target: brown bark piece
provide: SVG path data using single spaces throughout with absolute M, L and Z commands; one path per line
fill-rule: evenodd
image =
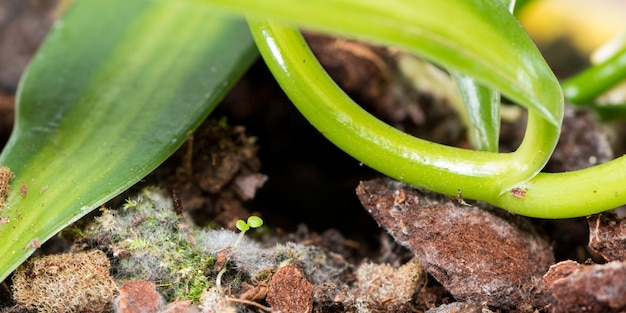
M 120 289 L 120 294 L 114 303 L 115 307 L 115 312 L 126 313 L 159 313 L 165 306 L 164 301 L 160 295 L 156 290 L 154 283 L 142 280 L 126 281 Z
M 566 277 L 570 275 L 575 272 L 579 271 L 583 266 L 583 265 L 571 260 L 565 260 L 567 261 L 562 261 L 553 265 L 551 265 L 548 271 L 544 276 L 542 280 L 543 284 L 547 289 L 551 288 L 554 283 L 558 280 Z
M 612 262 L 600 265 L 583 266 L 571 261 L 564 261 L 552 266 L 543 279 L 544 286 L 551 299 L 552 313 L 571 312 L 624 312 L 626 308 L 626 262 Z
M 549 244 L 533 230 L 527 220 L 499 210 L 458 204 L 460 201 L 443 196 L 425 192 L 386 178 L 361 183 L 357 189 L 357 195 L 364 206 L 377 222 L 389 232 L 397 242 L 412 250 L 417 258 L 431 275 L 436 279 L 459 301 L 470 301 L 485 302 L 489 305 L 505 309 L 515 308 L 522 311 L 530 309 L 534 298 L 532 291 L 553 260 L 553 256 Z
M 314 286 L 305 278 L 303 271 L 291 265 L 287 265 L 278 269 L 271 279 L 267 296 L 267 301 L 274 311 L 279 311 L 283 313 L 306 313 L 312 311 L 313 297 Z
M 597 253 L 603 256 L 608 261 L 626 261 L 626 219 L 620 219 L 614 214 L 607 212 L 605 213 L 593 215 L 587 218 L 589 225 L 590 232 L 589 243 L 589 247 Z

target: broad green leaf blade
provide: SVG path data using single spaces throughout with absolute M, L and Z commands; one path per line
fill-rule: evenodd
M 9 167 L 14 172 L 7 203 L 0 213 L 4 224 L 0 225 L 0 281 L 4 278 L 34 251 L 37 242 L 42 243 L 63 228 L 129 187 L 154 169 L 183 143 L 188 133 L 197 127 L 258 55 L 245 22 L 217 15 L 205 5 L 197 5 L 192 2 L 159 2 L 143 0 L 82 0 L 76 2 L 56 25 L 29 66 L 21 82 L 17 97 L 17 118 L 12 137 L 0 156 L 0 165 Z
M 235 12 L 267 18 L 295 25 L 377 42 L 403 48 L 425 57 L 447 69 L 451 69 L 472 77 L 486 86 L 497 90 L 519 104 L 527 107 L 536 114 L 558 128 L 561 122 L 563 111 L 563 98 L 559 84 L 534 44 L 519 23 L 499 0 L 477 0 L 469 1 L 447 0 L 432 1 L 428 0 L 393 0 L 389 1 L 367 0 L 340 0 L 292 1 L 287 3 L 281 0 L 203 0 Z
M 470 124 L 468 131 L 470 139 L 476 149 L 483 151 L 498 152 L 499 146 L 500 118 L 500 95 L 497 91 L 479 84 L 473 78 L 452 71 L 452 76 L 456 82 L 462 97 Z

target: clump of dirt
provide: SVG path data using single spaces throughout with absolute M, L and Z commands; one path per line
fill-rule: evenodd
M 0 212 L 1 212 L 5 204 L 6 199 L 8 195 L 8 191 L 10 186 L 10 180 L 14 177 L 12 172 L 7 166 L 2 166 L 0 169 Z M 0 225 L 7 222 L 4 217 L 0 217 Z
M 258 148 L 255 137 L 248 137 L 244 126 L 229 126 L 225 118 L 219 119 L 210 118 L 198 129 L 191 135 L 184 147 L 168 160 L 166 164 L 158 169 L 145 180 L 154 181 L 161 186 L 172 191 L 178 210 L 188 212 L 193 215 L 196 223 L 202 225 L 211 222 L 234 230 L 236 220 L 248 218 L 251 214 L 243 203 L 254 198 L 258 188 L 262 187 L 267 179 L 266 175 L 260 173 L 261 163 L 257 155 Z
M 444 304 L 435 308 L 425 311 L 428 313 L 488 313 L 493 312 L 484 304 L 472 302 L 467 303 L 461 302 L 455 302 L 448 304 Z
M 302 270 L 292 265 L 286 265 L 278 269 L 272 276 L 269 286 L 267 297 L 268 304 L 275 310 L 286 313 L 307 313 L 312 311 L 313 305 L 313 295 L 314 287 L 306 278 Z

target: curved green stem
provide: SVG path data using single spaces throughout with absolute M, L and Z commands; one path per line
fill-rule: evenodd
M 554 147 L 553 138 L 558 137 L 559 130 L 535 112 L 530 111 L 526 137 L 516 153 L 504 154 L 466 150 L 442 145 L 415 138 L 389 126 L 366 112 L 351 100 L 329 77 L 318 62 L 297 30 L 285 27 L 278 23 L 249 19 L 249 23 L 259 50 L 279 83 L 300 111 L 320 132 L 341 149 L 367 165 L 391 177 L 445 194 L 456 195 L 460 190 L 465 197 L 487 201 L 495 199 L 512 187 L 533 177 L 545 164 Z
M 521 215 L 542 218 L 565 218 L 589 215 L 626 204 L 626 176 L 623 171 L 626 166 L 626 156 L 588 169 L 564 173 L 540 173 L 525 183 L 523 178 L 535 168 L 551 150 L 541 151 L 535 148 L 545 145 L 541 137 L 531 135 L 545 133 L 554 135 L 554 129 L 531 111 L 526 135 L 520 148 L 515 153 L 505 154 L 466 150 L 440 145 L 409 136 L 383 123 L 360 108 L 345 95 L 332 81 L 320 66 L 297 31 L 273 23 L 251 20 L 249 24 L 262 55 L 277 79 L 302 114 L 330 140 L 355 158 L 389 176 L 439 192 L 456 196 L 459 189 L 464 197 L 482 200 Z

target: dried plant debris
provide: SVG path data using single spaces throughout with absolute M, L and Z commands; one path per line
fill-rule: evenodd
M 582 265 L 572 261 L 564 261 L 551 266 L 543 279 L 544 288 L 550 298 L 550 309 L 552 313 L 571 312 L 624 312 L 626 308 L 626 262 L 612 262 L 600 265 Z
M 426 311 L 426 313 L 491 313 L 492 311 L 487 308 L 485 304 L 472 302 L 467 303 L 463 302 L 456 302 L 448 304 L 444 304 L 435 308 Z
M 550 246 L 543 237 L 537 234 L 527 220 L 495 209 L 462 205 L 455 199 L 423 191 L 389 179 L 379 179 L 361 183 L 357 189 L 357 194 L 363 205 L 379 224 L 393 236 L 397 242 L 411 249 L 429 273 L 436 279 L 459 301 L 469 301 L 484 302 L 496 308 L 524 311 L 532 310 L 534 299 L 533 290 L 537 289 L 537 283 L 554 260 Z
M 132 198 L 119 210 L 105 210 L 85 232 L 85 238 L 74 246 L 95 246 L 113 255 L 113 271 L 118 281 L 133 281 L 142 280 L 154 282 L 158 292 L 164 296 L 165 302 L 188 300 L 198 305 L 202 312 L 221 312 L 248 307 L 256 310 L 270 303 L 273 311 L 292 312 L 409 312 L 413 310 L 420 291 L 425 284 L 426 273 L 416 259 L 401 266 L 395 267 L 370 263 L 364 263 L 356 269 L 339 254 L 323 250 L 319 247 L 290 243 L 265 247 L 244 237 L 235 248 L 231 247 L 239 235 L 229 230 L 215 230 L 193 226 L 185 215 L 176 214 L 172 201 L 156 188 L 148 188 L 136 197 Z M 216 275 L 225 265 L 227 269 L 221 280 L 221 287 L 224 293 L 215 293 Z M 124 296 L 126 292 L 124 288 L 117 305 L 117 309 L 132 307 Z
M 116 286 L 109 274 L 110 264 L 105 254 L 101 250 L 94 251 L 53 255 L 35 259 L 27 262 L 17 269 L 13 277 L 13 285 L 14 299 L 20 304 L 29 309 L 34 309 L 40 312 L 103 312 L 113 298 L 116 292 Z
M 203 313 L 236 313 L 237 311 L 235 307 L 231 305 L 231 303 L 223 295 L 218 292 L 216 288 L 213 288 L 208 290 L 203 293 L 200 306 L 199 306 Z
M 606 261 L 626 261 L 626 218 L 619 219 L 616 214 L 607 212 L 599 214 L 593 215 L 587 218 L 589 225 L 590 232 L 589 237 L 589 246 L 592 250 L 601 255 Z
M 5 204 L 8 195 L 8 191 L 10 186 L 10 181 L 13 177 L 12 171 L 7 167 L 6 166 L 2 166 L 1 168 L 0 166 L 0 210 L 1 212 Z
M 412 260 L 398 268 L 395 268 L 387 264 L 364 263 L 359 266 L 356 272 L 356 276 L 357 280 L 352 292 L 357 304 L 374 312 L 395 312 L 409 310 L 415 297 L 424 285 L 426 281 L 426 274 L 421 264 L 415 259 Z

